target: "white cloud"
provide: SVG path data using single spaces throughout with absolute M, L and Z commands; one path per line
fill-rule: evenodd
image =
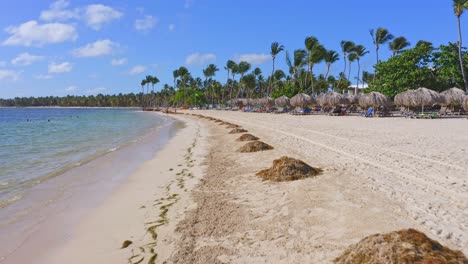
M 35 62 L 40 61 L 45 58 L 42 56 L 40 56 L 32 55 L 28 53 L 22 53 L 12 60 L 11 62 L 13 65 L 24 66 L 30 65 Z
M 20 75 L 20 73 L 15 71 L 9 70 L 0 70 L 0 80 L 6 80 L 17 81 L 19 79 Z
M 69 72 L 71 71 L 73 67 L 71 63 L 67 62 L 62 62 L 64 63 L 56 64 L 58 63 L 53 63 L 49 64 L 48 69 L 48 73 L 64 73 Z
M 133 67 L 128 73 L 131 75 L 137 75 L 142 73 L 146 70 L 146 66 L 141 65 L 137 65 Z
M 32 20 L 17 26 L 8 27 L 5 31 L 11 36 L 3 42 L 3 45 L 18 46 L 42 46 L 46 44 L 59 43 L 67 41 L 71 41 L 76 40 L 78 36 L 74 27 L 74 26 L 66 24 L 58 23 L 38 24 L 37 21 Z
M 100 30 L 104 24 L 110 23 L 112 21 L 118 19 L 124 14 L 116 10 L 111 7 L 100 4 L 95 4 L 93 5 L 88 5 L 85 11 L 84 18 L 88 26 L 95 30 Z
M 188 56 L 185 61 L 186 65 L 196 65 L 201 66 L 205 64 L 210 62 L 214 62 L 216 59 L 216 55 L 209 53 L 205 54 L 195 53 Z
M 52 75 L 46 74 L 47 75 L 41 74 L 40 75 L 36 75 L 35 78 L 38 79 L 43 80 L 47 80 L 52 79 Z
M 112 59 L 111 64 L 113 66 L 120 66 L 126 64 L 127 60 L 126 58 L 123 58 L 119 59 Z
M 75 57 L 96 57 L 109 55 L 113 54 L 113 48 L 118 45 L 117 44 L 107 39 L 105 40 L 99 40 L 93 43 L 88 44 L 84 46 L 73 50 L 72 53 Z
M 86 90 L 85 93 L 90 94 L 97 94 L 103 92 L 107 90 L 107 88 L 101 87 L 97 87 L 99 88 L 90 89 Z
M 6 67 L 7 63 L 6 61 L 0 61 L 0 67 Z
M 78 19 L 79 17 L 79 10 L 77 9 L 71 10 L 67 10 L 65 9 L 69 6 L 70 2 L 65 0 L 58 0 L 50 5 L 49 10 L 42 11 L 40 17 L 41 20 L 48 21 L 65 21 L 71 19 Z
M 188 9 L 188 8 L 192 7 L 192 6 L 194 2 L 193 0 L 185 0 L 184 7 L 184 8 Z
M 239 62 L 241 61 L 245 61 L 255 65 L 265 64 L 267 62 L 271 59 L 271 56 L 267 54 L 263 53 L 255 54 L 257 53 L 254 53 L 250 54 L 242 54 L 235 57 L 235 61 Z
M 141 19 L 136 19 L 135 24 L 135 28 L 137 31 L 141 31 L 146 32 L 150 30 L 156 26 L 158 22 L 157 18 L 148 15 Z
M 68 86 L 65 90 L 68 92 L 74 92 L 78 90 L 79 89 L 75 86 Z
M 175 26 L 176 28 L 175 24 L 170 24 L 168 27 L 168 28 L 170 32 L 174 32 L 175 30 Z

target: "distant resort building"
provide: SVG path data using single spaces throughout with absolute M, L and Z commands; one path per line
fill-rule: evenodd
M 360 94 L 364 91 L 363 90 L 368 88 L 368 84 L 359 84 L 358 88 L 357 85 L 352 85 L 348 86 L 348 87 L 347 91 L 344 91 L 344 93 L 353 94 L 355 94 L 356 88 L 357 86 L 357 93 Z

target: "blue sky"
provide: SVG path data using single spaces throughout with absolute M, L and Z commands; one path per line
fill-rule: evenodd
M 426 40 L 438 45 L 457 41 L 456 21 L 450 0 L 402 0 L 386 1 L 364 0 L 330 0 L 326 1 L 304 0 L 273 1 L 259 0 L 134 0 L 130 1 L 88 0 L 17 0 L 12 1 L 0 1 L 0 98 L 10 98 L 18 96 L 38 96 L 75 94 L 79 95 L 139 92 L 139 81 L 147 74 L 156 75 L 161 81 L 159 88 L 165 83 L 172 84 L 172 71 L 182 65 L 187 66 L 193 75 L 202 77 L 202 70 L 208 63 L 216 63 L 220 69 L 215 78 L 224 83 L 226 79 L 225 64 L 228 59 L 238 60 L 242 58 L 251 62 L 254 67 L 260 67 L 266 76 L 271 72 L 270 44 L 274 41 L 281 42 L 289 52 L 303 47 L 305 36 L 316 36 L 327 49 L 340 51 L 340 40 L 351 40 L 368 48 L 371 52 L 361 62 L 363 69 L 371 71 L 376 58 L 369 30 L 381 26 L 387 28 L 394 36 L 405 36 L 413 45 L 419 40 Z M 287 71 L 283 51 L 277 59 L 277 68 Z M 331 68 L 332 74 L 336 75 L 344 68 L 342 59 Z M 466 13 L 462 20 L 463 31 L 468 39 L 468 23 Z M 385 60 L 390 55 L 387 46 L 381 48 L 380 57 Z M 323 73 L 326 67 L 322 64 L 315 67 L 315 73 Z

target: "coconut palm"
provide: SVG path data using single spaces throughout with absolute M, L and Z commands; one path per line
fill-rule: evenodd
M 355 95 L 357 95 L 360 78 L 360 59 L 364 56 L 370 52 L 362 45 L 356 45 L 353 51 L 355 55 L 356 58 L 355 58 L 358 64 L 357 79 L 357 85 L 355 89 Z
M 331 50 L 327 50 L 325 54 L 324 55 L 324 60 L 327 66 L 327 70 L 325 75 L 325 79 L 327 79 L 330 69 L 332 64 L 339 60 L 339 54 L 335 51 Z
M 299 49 L 295 50 L 293 55 L 294 57 L 292 62 L 288 51 L 286 51 L 286 62 L 289 68 L 289 72 L 293 75 L 294 79 L 294 81 L 298 81 L 299 80 L 299 84 L 303 89 L 302 85 L 298 77 L 299 77 L 300 70 L 306 63 L 306 51 L 302 49 Z
M 372 29 L 370 30 L 370 34 L 372 38 L 373 44 L 375 45 L 376 55 L 376 64 L 380 63 L 379 62 L 379 51 L 380 45 L 384 44 L 393 39 L 394 37 L 387 29 L 379 27 L 377 30 Z M 375 75 L 374 75 L 374 81 L 375 79 Z
M 409 46 L 410 46 L 410 44 L 405 37 L 401 36 L 394 39 L 389 44 L 389 49 L 393 52 L 392 56 L 394 56 L 398 54 L 405 48 Z
M 227 78 L 226 85 L 227 87 L 229 83 L 229 79 L 230 73 L 232 69 L 234 64 L 235 64 L 235 62 L 231 60 L 228 60 L 225 67 L 224 68 L 227 72 Z M 222 101 L 224 104 L 224 91 L 222 94 Z
M 272 60 L 272 75 L 274 74 L 275 70 L 275 60 L 277 55 L 284 50 L 284 46 L 277 42 L 273 42 L 271 45 L 270 56 L 271 54 Z M 270 85 L 269 89 L 268 94 L 271 92 L 272 88 L 272 79 L 270 79 Z
M 205 77 L 205 83 L 208 84 L 208 80 L 210 77 L 210 81 L 212 77 L 215 76 L 216 72 L 219 71 L 219 70 L 215 64 L 209 64 L 206 69 L 203 70 L 203 73 Z M 214 103 L 214 91 L 212 86 L 211 88 L 211 81 L 209 85 L 210 86 L 212 91 L 211 92 L 211 100 L 213 105 Z
M 308 69 L 306 76 L 306 81 L 307 81 L 308 74 L 310 77 L 311 89 L 312 95 L 314 92 L 314 85 L 313 68 L 314 64 L 321 62 L 324 58 L 326 50 L 325 49 L 319 42 L 317 38 L 316 38 L 312 36 L 306 38 L 305 41 L 306 53 L 306 57 Z
M 462 49 L 462 40 L 461 23 L 461 19 L 460 19 L 464 11 L 464 10 L 468 9 L 468 1 L 466 0 L 453 0 L 454 13 L 457 18 L 459 39 L 458 48 L 460 66 L 462 74 L 463 79 L 464 79 L 465 90 L 468 94 L 468 80 L 464 70 L 463 60 Z
M 346 55 L 350 52 L 351 52 L 355 45 L 355 43 L 351 41 L 346 41 L 342 40 L 340 44 L 342 50 L 344 61 L 344 68 L 343 73 L 346 73 L 347 61 L 348 55 Z M 340 78 L 340 84 L 341 82 L 342 78 L 341 80 Z M 346 79 L 346 76 L 345 77 Z
M 143 110 L 145 108 L 144 101 L 144 88 L 146 84 L 146 79 L 143 79 L 141 82 L 142 93 L 141 94 L 141 102 L 140 102 Z
M 351 66 L 354 61 L 356 61 L 357 57 L 356 53 L 353 50 L 353 52 L 348 54 L 349 69 L 347 70 L 349 70 L 348 75 L 348 81 L 350 78 L 351 70 Z
M 232 81 L 232 85 L 230 91 L 230 99 L 232 102 L 232 96 L 234 88 L 235 75 L 238 73 L 239 67 L 237 63 L 233 62 L 231 65 L 231 69 L 232 79 L 233 79 Z
M 245 73 L 249 71 L 251 67 L 251 64 L 245 61 L 241 61 L 238 65 L 238 67 L 237 71 L 240 75 L 240 83 L 242 84 L 242 80 L 245 74 Z M 243 89 L 242 85 L 239 88 L 238 96 L 240 94 L 242 87 Z

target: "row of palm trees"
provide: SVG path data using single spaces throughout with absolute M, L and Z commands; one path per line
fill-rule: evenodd
M 292 52 L 285 49 L 284 45 L 278 42 L 273 42 L 270 47 L 270 53 L 272 60 L 272 74 L 265 79 L 260 69 L 256 68 L 251 71 L 252 65 L 245 61 L 236 62 L 228 59 L 224 68 L 227 72 L 227 80 L 225 86 L 213 79 L 220 69 L 214 64 L 210 64 L 203 70 L 204 82 L 199 78 L 193 78 L 187 68 L 183 66 L 173 71 L 174 82 L 173 89 L 178 91 L 178 96 L 182 98 L 174 101 L 184 104 L 194 95 L 198 96 L 203 95 L 205 103 L 213 104 L 241 97 L 251 97 L 254 93 L 261 97 L 270 96 L 279 89 L 285 89 L 292 88 L 298 91 L 314 95 L 332 88 L 338 90 L 347 89 L 350 83 L 352 63 L 357 62 L 356 93 L 360 84 L 368 83 L 376 80 L 379 76 L 361 70 L 361 58 L 370 53 L 365 46 L 344 39 L 340 44 L 344 67 L 342 72 L 337 76 L 329 76 L 332 65 L 341 59 L 337 51 L 326 49 L 315 36 L 305 37 L 303 48 L 296 49 Z M 387 44 L 393 56 L 397 56 L 410 46 L 409 40 L 402 36 L 395 37 L 387 29 L 380 27 L 369 31 L 376 52 L 376 64 L 380 63 L 379 53 L 383 45 Z M 460 65 L 465 85 L 465 89 L 468 93 L 468 81 L 465 74 L 462 57 L 462 39 L 460 18 L 468 6 L 468 0 L 453 0 L 454 13 L 457 18 L 458 24 L 459 40 L 458 44 Z M 276 59 L 285 50 L 285 60 L 289 71 L 289 76 L 281 70 L 276 70 L 275 65 Z M 154 87 L 159 81 L 156 77 L 148 76 L 142 81 L 142 94 L 144 94 L 144 86 L 147 85 L 147 95 L 149 83 Z M 317 75 L 314 71 L 314 66 L 320 63 L 326 63 L 326 71 Z

